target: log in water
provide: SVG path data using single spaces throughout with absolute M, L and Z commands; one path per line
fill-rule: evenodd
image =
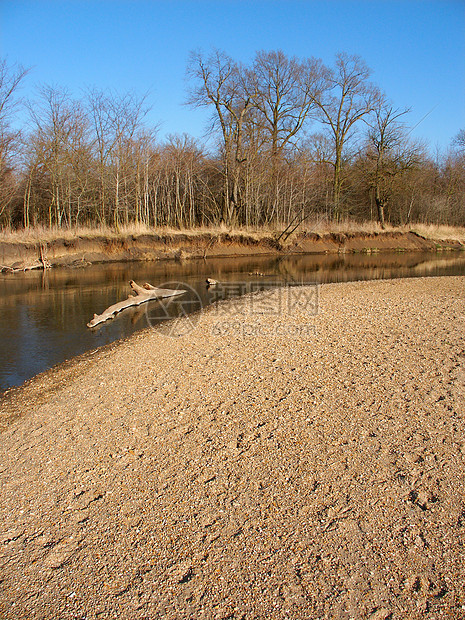
M 142 287 L 132 280 L 128 282 L 133 292 L 126 299 L 116 303 L 107 308 L 100 315 L 94 314 L 93 319 L 86 326 L 92 328 L 113 318 L 120 312 L 126 309 L 139 306 L 150 301 L 158 300 L 185 294 L 185 290 L 176 290 L 157 288 L 146 282 Z

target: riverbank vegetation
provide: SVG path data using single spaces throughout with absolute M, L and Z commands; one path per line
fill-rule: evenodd
M 124 239 L 130 237 L 136 238 L 155 235 L 161 239 L 172 239 L 174 244 L 177 236 L 194 239 L 197 237 L 220 238 L 225 235 L 246 238 L 258 241 L 283 239 L 283 229 L 275 226 L 263 226 L 257 229 L 242 227 L 228 227 L 224 224 L 212 226 L 179 229 L 167 226 L 154 228 L 142 223 L 123 224 L 116 228 L 105 224 L 89 226 L 80 225 L 71 227 L 46 226 L 42 225 L 15 228 L 7 226 L 0 229 L 0 243 L 21 244 L 49 244 L 58 240 L 69 241 L 79 239 Z M 386 224 L 383 230 L 377 221 L 356 221 L 347 219 L 339 222 L 332 222 L 312 220 L 303 223 L 294 234 L 315 233 L 321 236 L 336 234 L 372 235 L 383 232 L 407 233 L 412 232 L 432 241 L 456 241 L 465 246 L 465 227 L 429 224 L 416 224 L 397 226 Z
M 19 229 L 25 234 L 64 234 L 65 230 L 114 231 L 168 229 L 292 230 L 296 227 L 327 230 L 349 226 L 378 228 L 424 226 L 465 226 L 465 132 L 461 130 L 447 152 L 432 155 L 425 144 L 412 138 L 408 110 L 396 108 L 371 80 L 370 71 L 361 58 L 340 53 L 331 67 L 318 60 L 290 58 L 280 51 L 259 52 L 247 67 L 218 50 L 207 56 L 193 52 L 187 66 L 189 106 L 211 109 L 211 123 L 205 144 L 183 133 L 158 141 L 156 128 L 147 126 L 148 97 L 89 88 L 78 101 L 63 88 L 41 85 L 33 102 L 20 100 L 20 87 L 29 72 L 0 60 L 0 226 L 7 232 Z M 24 119 L 28 118 L 18 130 L 18 119 Z

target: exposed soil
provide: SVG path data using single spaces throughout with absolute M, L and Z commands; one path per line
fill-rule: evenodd
M 0 402 L 2 499 L 0 511 L 3 528 L 0 540 L 2 618 L 7 620 L 46 619 L 303 619 L 457 619 L 465 617 L 465 568 L 463 548 L 465 531 L 465 277 L 448 277 L 322 285 L 317 288 L 282 289 L 233 301 L 157 330 L 150 330 L 52 370 L 5 395 Z
M 393 251 L 432 251 L 465 249 L 459 241 L 449 240 L 430 240 L 412 232 L 384 232 L 382 233 L 329 233 L 325 234 L 305 233 L 295 236 L 284 246 L 272 236 L 256 238 L 252 235 L 242 234 L 212 234 L 208 233 L 191 235 L 181 233 L 169 235 L 129 235 L 118 238 L 94 237 L 90 238 L 78 237 L 73 240 L 58 239 L 42 246 L 43 254 L 52 266 L 86 266 L 93 263 L 129 260 L 161 260 L 170 259 L 181 260 L 194 258 L 293 253 L 327 253 Z M 18 243 L 0 242 L 0 269 L 41 267 L 41 244 L 37 243 Z

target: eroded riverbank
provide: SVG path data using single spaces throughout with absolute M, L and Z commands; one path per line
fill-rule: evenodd
M 37 618 L 255 618 L 463 618 L 465 604 L 462 544 L 464 531 L 465 429 L 464 419 L 465 277 L 448 277 L 322 285 L 316 310 L 315 288 L 296 289 L 298 297 L 288 298 L 283 288 L 266 297 L 250 297 L 203 312 L 186 335 L 173 339 L 154 329 L 43 374 L 0 401 L 2 419 L 13 416 L 2 435 L 0 462 L 2 481 L 2 614 L 6 619 Z
M 0 270 L 41 268 L 44 260 L 51 266 L 73 266 L 80 267 L 103 262 L 134 261 L 183 260 L 198 258 L 320 253 L 370 253 L 380 251 L 428 251 L 463 250 L 465 246 L 456 239 L 430 239 L 413 232 L 389 231 L 390 232 L 303 233 L 294 236 L 286 242 L 270 234 L 224 233 L 182 233 L 160 234 L 122 235 L 112 237 L 98 236 L 55 239 L 46 243 L 35 242 L 25 243 L 0 241 Z

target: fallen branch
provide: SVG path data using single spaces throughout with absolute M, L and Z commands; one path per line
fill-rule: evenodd
M 206 260 L 207 256 L 207 252 L 217 240 L 214 236 L 210 241 L 209 243 L 204 250 L 203 259 Z
M 91 328 L 112 318 L 121 311 L 127 308 L 140 305 L 143 303 L 153 300 L 162 299 L 183 294 L 187 291 L 181 290 L 176 290 L 156 288 L 149 284 L 145 283 L 143 287 L 131 280 L 129 283 L 134 294 L 130 294 L 127 299 L 117 303 L 109 307 L 100 315 L 94 314 L 93 319 L 86 326 Z
M 0 272 L 9 272 L 14 273 L 21 272 L 25 272 L 30 270 L 43 269 L 44 271 L 51 268 L 51 264 L 49 260 L 45 257 L 45 247 L 42 245 L 40 245 L 39 253 L 39 257 L 38 261 L 34 264 L 28 265 L 23 265 L 19 267 L 0 265 Z
M 42 262 L 30 265 L 26 265 L 22 267 L 16 267 L 0 265 L 0 271 L 3 272 L 9 272 L 13 273 L 24 272 L 31 270 L 45 269 L 42 263 L 40 263 Z
M 310 218 L 313 214 L 312 213 L 300 218 L 302 219 L 294 226 L 294 224 L 300 216 L 299 214 L 294 217 L 286 228 L 276 239 L 276 243 L 279 244 L 282 237 L 284 237 L 284 242 L 288 241 L 287 240 L 303 222 Z

